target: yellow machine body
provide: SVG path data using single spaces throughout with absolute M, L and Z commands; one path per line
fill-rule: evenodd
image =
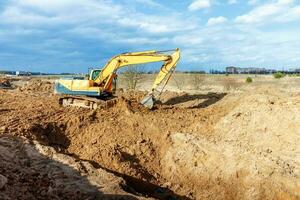
M 116 56 L 109 60 L 104 67 L 100 70 L 92 70 L 88 80 L 69 80 L 65 79 L 57 80 L 55 86 L 55 93 L 60 94 L 76 95 L 85 96 L 92 96 L 101 98 L 103 96 L 112 95 L 114 87 L 113 86 L 117 71 L 118 70 L 123 67 L 132 65 L 148 63 L 157 62 L 164 62 L 157 76 L 156 77 L 152 86 L 152 92 L 156 91 L 155 90 L 166 78 L 169 75 L 165 84 L 166 84 L 175 68 L 180 58 L 180 50 L 178 49 L 168 51 L 150 51 L 138 52 L 124 53 Z M 172 52 L 170 55 L 165 52 Z

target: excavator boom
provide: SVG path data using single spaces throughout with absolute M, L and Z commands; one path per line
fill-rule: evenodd
M 96 84 L 100 85 L 105 83 L 110 82 L 110 78 L 112 74 L 116 73 L 116 71 L 123 67 L 131 65 L 150 63 L 163 61 L 164 63 L 157 77 L 156 78 L 154 83 L 152 89 L 154 89 L 163 81 L 165 77 L 169 74 L 170 70 L 174 69 L 180 57 L 180 53 L 179 49 L 171 50 L 171 51 L 175 51 L 170 55 L 168 54 L 164 54 L 163 51 L 149 51 L 141 52 L 127 53 L 121 54 L 112 58 L 104 67 L 98 77 L 94 80 Z M 106 89 L 108 88 L 103 88 Z

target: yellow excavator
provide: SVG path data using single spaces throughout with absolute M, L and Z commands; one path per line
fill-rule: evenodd
M 163 62 L 163 64 L 153 83 L 151 91 L 141 102 L 141 104 L 151 109 L 154 105 L 156 92 L 161 93 L 173 73 L 180 58 L 180 49 L 173 49 L 175 50 L 159 51 L 149 51 L 125 53 L 118 55 L 110 59 L 102 69 L 95 69 L 91 71 L 87 80 L 65 79 L 60 79 L 55 82 L 55 93 L 64 95 L 59 99 L 59 103 L 64 106 L 74 106 L 95 109 L 108 106 L 115 103 L 114 92 L 116 87 L 117 71 L 125 66 L 129 67 L 133 65 L 157 62 Z M 164 84 L 161 91 L 156 90 L 162 84 Z

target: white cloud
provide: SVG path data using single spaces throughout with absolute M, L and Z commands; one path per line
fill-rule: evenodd
M 153 0 L 135 0 L 136 2 L 144 4 L 149 6 L 156 7 L 160 7 L 161 5 L 155 1 Z
M 277 1 L 278 4 L 290 4 L 294 2 L 294 0 L 278 0 L 272 2 L 276 2 Z M 248 0 L 248 4 L 251 5 L 256 5 L 260 3 L 262 1 L 260 0 Z
M 279 22 L 286 22 L 300 20 L 300 6 L 298 6 L 291 8 L 288 13 L 287 11 L 286 13 L 285 13 L 280 16 L 276 17 L 275 20 Z
M 15 24 L 25 24 L 29 25 L 42 24 L 47 24 L 50 22 L 56 23 L 58 22 L 57 18 L 53 17 L 48 17 L 29 12 L 26 13 L 24 10 L 17 7 L 8 7 L 8 8 L 4 10 L 0 17 L 2 20 L 0 23 Z
M 166 24 L 162 23 L 159 23 L 159 20 L 155 20 L 151 21 L 138 19 L 130 18 L 121 18 L 116 21 L 120 24 L 124 26 L 127 26 L 139 28 L 147 31 L 153 33 L 164 33 L 171 32 L 174 30 Z M 157 21 L 157 23 L 152 23 L 155 21 Z
M 115 33 L 106 31 L 102 29 L 98 28 L 81 27 L 77 27 L 69 31 L 70 33 L 74 33 L 79 35 L 84 38 L 96 39 L 103 40 L 108 40 L 112 43 L 134 45 L 156 45 L 165 43 L 169 42 L 169 39 L 165 37 L 159 37 L 157 38 L 141 36 L 132 37 L 132 35 L 124 33 L 118 34 L 120 33 Z
M 255 5 L 260 1 L 258 0 L 248 0 L 248 4 L 251 5 Z
M 195 25 L 192 19 L 188 25 L 174 13 L 170 12 L 168 16 L 145 14 L 134 9 L 122 7 L 123 5 L 115 4 L 110 1 L 100 0 L 92 0 L 88 1 L 84 0 L 79 0 L 75 1 L 71 0 L 15 0 L 14 4 L 8 5 L 0 15 L 0 23 L 12 24 L 16 24 L 24 26 L 40 26 L 51 25 L 55 26 L 64 24 L 94 26 L 100 26 L 110 24 L 115 28 L 117 28 L 117 26 L 130 28 L 154 34 L 161 33 L 168 33 L 176 31 L 181 31 L 193 29 Z M 159 4 L 152 0 L 135 0 L 156 6 Z M 168 23 L 172 17 L 172 24 Z
M 268 23 L 274 21 L 275 18 L 280 18 L 286 16 L 286 13 L 288 13 L 293 9 L 292 4 L 293 6 L 293 0 L 278 0 L 278 1 L 271 3 L 264 4 L 256 7 L 253 10 L 246 14 L 239 16 L 236 17 L 235 22 L 239 23 L 250 24 L 255 24 L 253 23 L 259 24 Z
M 235 65 L 243 67 L 247 67 L 251 66 L 258 67 L 271 67 L 275 68 L 279 65 L 283 66 L 292 65 L 298 63 L 292 59 L 300 55 L 300 51 L 296 48 L 300 45 L 300 38 L 297 36 L 299 29 L 288 31 L 272 31 L 264 32 L 252 26 L 241 26 L 232 24 L 228 22 L 226 26 L 206 26 L 190 32 L 186 32 L 173 38 L 174 43 L 182 47 L 182 59 L 190 64 L 197 63 L 197 66 L 208 67 L 225 67 L 229 65 Z
M 77 1 L 69 0 L 15 0 L 15 2 L 10 6 L 15 7 L 21 7 L 25 9 L 25 10 L 38 11 L 49 14 L 58 14 L 62 15 L 64 11 L 65 12 L 69 12 L 64 15 L 73 14 L 71 15 L 77 14 L 79 19 L 78 12 L 85 15 L 88 13 L 94 14 L 98 11 L 97 15 L 100 16 L 108 15 L 113 13 L 117 13 L 121 12 L 122 6 L 113 3 L 109 1 L 102 0 L 96 1 L 98 0 L 88 0 L 90 1 L 82 0 L 75 0 Z
M 211 7 L 212 3 L 211 0 L 195 0 L 189 5 L 188 9 L 191 11 L 193 11 L 207 8 Z
M 209 26 L 217 25 L 218 24 L 222 24 L 226 22 L 227 20 L 228 19 L 222 16 L 221 16 L 214 18 L 210 18 L 207 23 L 206 25 Z
M 278 2 L 276 2 L 280 5 L 289 5 L 295 2 L 293 1 L 295 0 L 278 0 Z
M 264 19 L 268 17 L 277 14 L 279 11 L 280 13 L 281 8 L 273 4 L 269 4 L 271 5 L 266 5 L 259 7 L 247 14 L 239 16 L 236 18 L 236 22 L 243 23 L 251 23 L 260 22 L 264 20 Z
M 137 37 L 133 38 L 127 38 L 117 39 L 112 42 L 119 43 L 119 42 L 122 43 L 131 44 L 138 45 L 136 44 L 140 45 L 159 44 L 167 43 L 170 40 L 167 38 L 162 38 L 158 39 L 143 37 Z
M 78 1 L 64 0 L 15 0 L 14 3 L 10 4 L 6 7 L 0 15 L 0 23 L 12 24 L 16 24 L 24 26 L 58 25 L 65 24 L 71 24 L 88 23 L 95 20 L 107 19 L 112 20 L 119 15 L 111 15 L 111 13 L 121 13 L 121 7 L 117 5 L 113 5 L 104 1 L 97 1 L 93 0 L 89 1 L 79 0 Z
M 285 65 L 299 63 L 300 52 L 298 48 L 300 44 L 299 29 L 294 22 L 286 26 L 287 31 L 280 31 L 281 26 L 271 27 L 277 23 L 300 20 L 300 5 L 290 0 L 275 0 L 259 1 L 249 12 L 237 17 L 233 22 L 213 9 L 206 9 L 211 12 L 199 12 L 191 13 L 186 10 L 179 9 L 172 7 L 165 8 L 163 4 L 159 8 L 155 7 L 158 0 L 81 0 L 12 0 L 13 3 L 8 3 L 0 9 L 0 41 L 11 49 L 22 49 L 25 52 L 29 52 L 42 58 L 41 65 L 49 56 L 43 57 L 39 55 L 55 55 L 58 59 L 61 55 L 74 54 L 72 61 L 66 62 L 66 66 L 80 65 L 84 66 L 93 65 L 99 61 L 98 50 L 104 53 L 102 57 L 108 58 L 116 53 L 124 51 L 132 51 L 148 49 L 166 49 L 179 46 L 182 50 L 182 66 L 224 66 L 228 65 L 247 66 L 259 66 L 268 67 L 275 63 Z M 189 10 L 196 10 L 208 8 L 221 2 L 220 0 L 212 0 L 205 3 L 195 4 L 201 1 L 193 1 L 194 5 Z M 231 0 L 225 0 L 221 5 L 233 10 L 233 7 L 227 5 Z M 1 62 L 17 60 L 0 57 Z M 146 10 L 141 4 L 152 6 L 152 10 Z M 0 55 L 7 51 L 0 48 Z M 204 22 L 202 17 L 210 19 Z M 27 55 L 23 55 L 24 59 L 29 59 Z M 52 58 L 51 66 L 55 64 Z M 243 1 L 237 1 L 241 5 Z
M 228 0 L 228 4 L 233 5 L 231 4 L 236 4 L 237 2 L 237 0 Z
M 192 45 L 199 45 L 203 43 L 204 42 L 202 37 L 197 33 L 196 34 L 190 33 L 192 34 L 186 34 L 178 35 L 174 37 L 173 37 L 172 41 L 174 42 L 172 43 L 179 44 L 180 46 L 189 47 Z
M 170 33 L 176 31 L 181 31 L 190 30 L 194 28 L 195 28 L 195 24 L 192 21 L 188 26 L 185 22 L 175 18 L 177 17 L 175 16 L 171 16 L 169 17 L 173 19 L 172 21 L 172 25 L 168 22 L 166 18 L 157 16 L 152 16 L 146 15 L 148 16 L 142 15 L 136 15 L 132 17 L 127 17 L 119 18 L 116 22 L 123 26 L 128 27 L 136 28 L 144 30 L 150 33 Z

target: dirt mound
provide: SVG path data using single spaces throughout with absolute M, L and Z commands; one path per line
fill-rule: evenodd
M 168 139 L 171 145 L 166 150 L 161 161 L 163 175 L 169 180 L 171 186 L 176 188 L 179 183 L 186 186 L 182 188 L 182 193 L 191 193 L 198 199 L 300 199 L 300 158 L 298 155 L 300 151 L 297 141 L 299 141 L 300 129 L 300 106 L 299 95 L 292 95 L 283 92 L 279 93 L 269 88 L 240 95 L 235 107 L 214 126 L 214 133 L 210 138 L 203 135 L 197 135 L 186 132 L 171 133 Z
M 54 89 L 54 82 L 41 80 L 39 79 L 31 79 L 29 82 L 22 87 L 21 86 L 20 91 L 31 92 L 36 92 L 49 93 L 53 93 Z
M 10 80 L 6 79 L 0 79 L 0 88 L 12 88 L 12 84 L 11 84 Z
M 239 105 L 234 109 L 221 121 L 216 125 L 216 133 L 218 133 L 218 144 L 222 144 L 226 147 L 231 145 L 231 151 L 226 155 L 227 159 L 234 160 L 236 162 L 233 170 L 246 172 L 243 176 L 242 180 L 244 185 L 250 185 L 252 180 L 265 184 L 261 187 L 251 187 L 252 193 L 250 197 L 255 198 L 264 194 L 266 198 L 289 199 L 300 199 L 300 159 L 299 155 L 300 149 L 297 142 L 300 138 L 300 107 L 299 94 L 291 94 L 284 92 L 279 92 L 273 89 L 269 88 L 256 91 L 243 96 Z M 247 193 L 251 190 L 245 187 Z M 260 193 L 263 187 L 264 193 Z

